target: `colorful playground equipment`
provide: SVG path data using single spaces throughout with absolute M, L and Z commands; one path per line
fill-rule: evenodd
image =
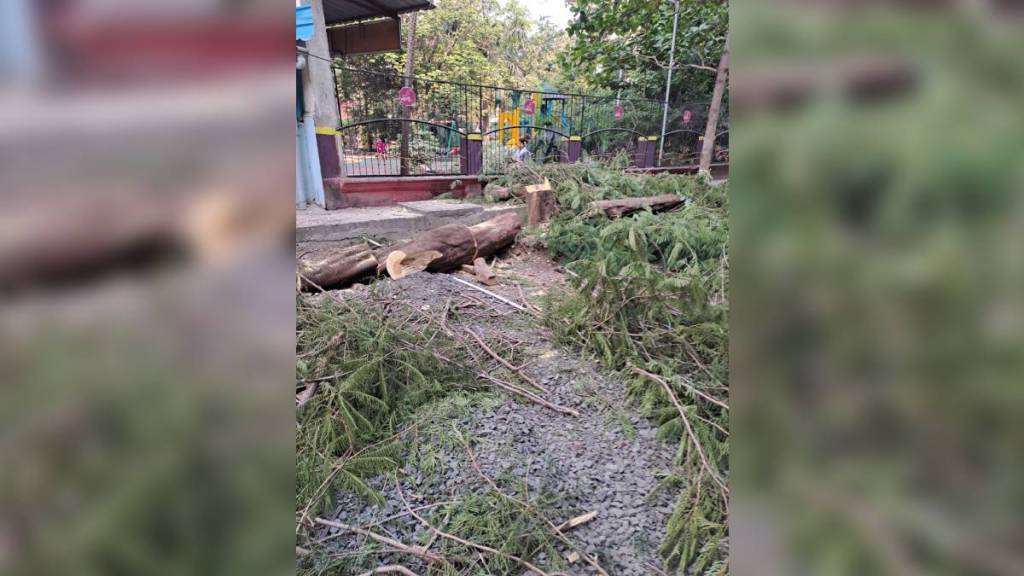
M 541 92 L 508 91 L 508 98 L 495 97 L 495 107 L 498 111 L 497 118 L 497 131 L 507 135 L 503 142 L 508 146 L 516 146 L 521 136 L 529 132 L 536 132 L 536 128 L 550 123 L 552 129 L 565 133 L 570 133 L 571 123 L 566 107 L 567 96 L 558 93 L 554 87 L 546 83 L 542 83 Z

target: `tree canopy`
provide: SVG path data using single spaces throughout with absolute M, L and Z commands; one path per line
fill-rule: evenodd
M 561 65 L 574 71 L 579 86 L 590 89 L 629 90 L 637 95 L 659 99 L 663 97 L 665 77 L 669 62 L 675 3 L 663 0 L 578 0 L 571 5 L 574 18 L 567 30 L 572 42 L 560 56 Z M 672 101 L 704 101 L 710 98 L 717 65 L 722 53 L 728 29 L 728 2 L 709 0 L 679 0 L 679 12 L 672 91 Z
M 438 0 L 435 9 L 418 13 L 413 68 L 415 76 L 432 80 L 532 88 L 558 77 L 558 55 L 568 42 L 565 32 L 546 20 L 535 21 L 518 0 Z M 404 71 L 407 54 L 403 53 L 353 57 L 346 60 L 348 66 L 380 70 L 391 69 L 398 73 Z M 403 27 L 403 34 L 408 31 L 408 14 Z

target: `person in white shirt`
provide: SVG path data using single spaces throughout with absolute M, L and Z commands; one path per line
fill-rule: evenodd
M 515 152 L 514 159 L 518 162 L 525 162 L 531 159 L 531 154 L 527 147 L 530 141 L 529 136 L 525 136 L 519 139 L 519 149 Z

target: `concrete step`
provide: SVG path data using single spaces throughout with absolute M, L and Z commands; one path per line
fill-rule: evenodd
M 314 205 L 296 211 L 296 240 L 297 244 L 342 241 L 367 237 L 391 241 L 408 238 L 416 233 L 450 223 L 472 225 L 508 212 L 517 211 L 525 219 L 525 206 L 502 206 L 486 207 L 471 203 L 451 200 L 431 200 L 429 201 L 406 202 L 393 206 L 324 210 Z

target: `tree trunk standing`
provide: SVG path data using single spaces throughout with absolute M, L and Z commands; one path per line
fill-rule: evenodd
M 405 176 L 410 175 L 410 152 L 409 148 L 411 123 L 406 120 L 411 119 L 411 107 L 402 106 L 402 115 L 403 121 L 401 125 L 400 160 L 400 175 Z M 408 87 L 412 85 L 414 55 L 416 28 L 417 14 L 414 12 L 408 16 L 408 27 L 406 43 L 407 59 L 406 63 L 404 85 Z
M 713 156 L 717 127 L 724 90 L 728 72 L 729 38 L 727 37 L 725 46 L 719 63 L 715 85 L 713 91 L 701 153 L 699 165 L 699 173 L 706 174 L 710 177 L 710 166 Z

